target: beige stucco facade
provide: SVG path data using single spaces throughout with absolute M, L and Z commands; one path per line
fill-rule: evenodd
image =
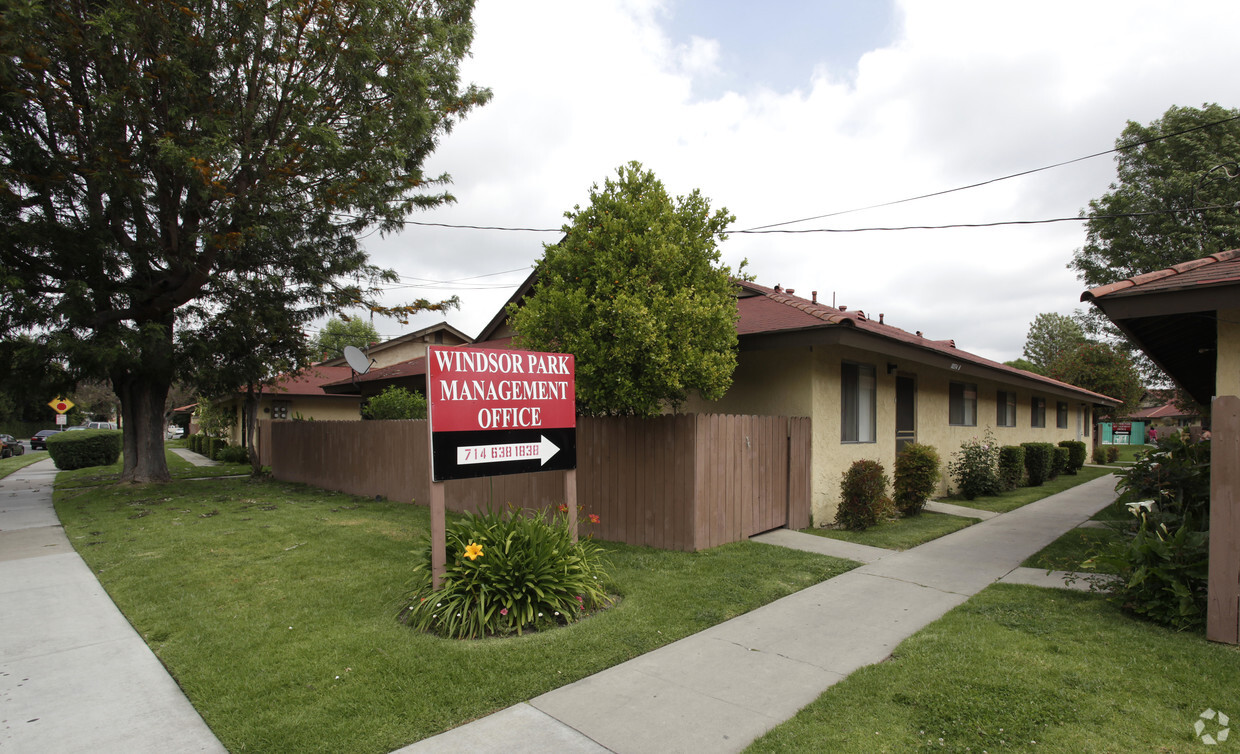
M 259 420 L 278 418 L 324 421 L 343 420 L 360 420 L 360 399 L 356 396 L 324 396 L 271 394 L 265 393 L 259 401 Z M 230 445 L 242 444 L 244 396 L 237 395 L 220 405 L 234 413 L 235 421 L 227 438 Z
M 832 523 L 838 503 L 841 476 L 854 461 L 864 459 L 881 461 L 889 475 L 893 472 L 896 454 L 896 377 L 911 377 L 915 382 L 913 409 L 916 442 L 934 446 L 943 460 L 941 493 L 948 492 L 946 464 L 964 441 L 990 432 L 1001 445 L 1069 440 L 1089 441 L 1092 405 L 1049 384 L 1044 388 L 1010 382 L 969 364 L 960 371 L 889 355 L 846 345 L 819 345 L 796 348 L 740 352 L 732 388 L 718 401 L 691 400 L 684 409 L 693 412 L 769 414 L 812 417 L 812 509 L 815 526 Z M 871 442 L 846 442 L 842 440 L 842 372 L 845 361 L 875 367 L 875 439 Z M 954 381 L 976 386 L 976 424 L 953 426 L 949 421 L 949 386 Z M 996 427 L 998 391 L 1016 393 L 1016 426 Z M 1035 397 L 1045 400 L 1045 427 L 1031 426 L 1032 401 Z M 1058 403 L 1067 404 L 1067 427 L 1057 427 Z
M 1240 308 L 1218 310 L 1218 334 L 1217 351 L 1216 394 L 1220 396 L 1227 395 L 1240 396 Z

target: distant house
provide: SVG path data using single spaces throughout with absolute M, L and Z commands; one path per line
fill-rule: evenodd
M 328 366 L 319 364 L 307 368 L 293 375 L 282 375 L 274 380 L 272 385 L 263 386 L 258 406 L 258 419 L 359 420 L 361 401 L 357 395 L 329 394 L 323 388 L 324 384 L 348 379 L 353 371 L 347 366 Z M 246 394 L 244 389 L 216 401 L 215 405 L 233 413 L 236 420 L 228 438 L 230 444 L 244 444 L 249 441 L 245 433 Z
M 366 356 L 373 361 L 372 368 L 381 368 L 424 356 L 428 345 L 459 345 L 473 342 L 468 336 L 446 322 L 441 322 L 408 334 L 372 345 L 362 349 Z M 346 362 L 342 357 L 321 362 L 327 366 L 346 366 Z
M 897 450 L 909 441 L 935 445 L 945 463 L 962 442 L 991 430 L 999 444 L 1076 439 L 1089 441 L 1095 407 L 1118 405 L 1112 398 L 989 360 L 956 348 L 952 340 L 934 340 L 909 332 L 845 307 L 836 308 L 795 296 L 792 291 L 737 280 L 739 358 L 731 389 L 717 402 L 691 396 L 683 412 L 804 416 L 812 418 L 812 509 L 816 524 L 833 521 L 842 472 L 856 459 L 880 460 L 891 473 Z M 347 380 L 325 385 L 326 390 L 366 395 L 392 383 L 425 391 L 425 358 L 420 358 L 372 370 L 354 382 Z M 472 348 L 510 348 L 514 334 L 504 308 L 483 328 Z M 535 272 L 517 290 L 508 302 L 519 305 L 538 283 Z

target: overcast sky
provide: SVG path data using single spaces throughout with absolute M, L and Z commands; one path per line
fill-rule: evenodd
M 1171 106 L 1240 105 L 1240 58 L 1234 36 L 1240 25 L 1240 2 L 1105 0 L 1025 3 L 949 0 L 754 3 L 738 0 L 479 0 L 472 57 L 463 65 L 464 80 L 492 88 L 495 97 L 444 138 L 427 168 L 452 174 L 455 205 L 409 216 L 418 222 L 557 229 L 568 211 L 622 164 L 635 159 L 654 171 L 674 196 L 696 189 L 737 217 L 733 231 L 833 213 L 974 183 L 1110 149 L 1128 119 L 1148 124 Z M 1019 357 L 1029 325 L 1038 312 L 1072 313 L 1084 287 L 1065 266 L 1085 238 L 1082 222 L 973 229 L 731 235 L 721 250 L 732 269 L 745 257 L 756 280 L 885 316 L 886 322 L 1001 361 Z M 399 235 L 365 240 L 374 262 L 396 270 L 410 282 L 461 281 L 391 291 L 389 304 L 408 297 L 460 295 L 463 306 L 446 320 L 472 337 L 488 322 L 558 233 L 451 229 L 410 225 Z M 947 196 L 783 226 L 801 230 L 1073 218 L 1114 180 L 1114 161 L 1108 156 Z M 425 313 L 405 327 L 387 318 L 374 323 L 387 339 L 444 319 Z

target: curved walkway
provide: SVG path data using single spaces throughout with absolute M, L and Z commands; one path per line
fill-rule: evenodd
M 49 458 L 0 479 L 0 645 L 0 750 L 18 752 L 152 754 L 225 751 L 157 658 L 123 616 L 68 541 L 52 506 L 52 485 L 56 471 Z
M 1022 570 L 1019 564 L 1114 500 L 1114 480 L 1108 475 L 903 552 L 891 552 L 856 569 L 667 646 L 495 714 L 401 749 L 402 754 L 450 751 L 499 752 L 736 752 L 785 720 L 856 669 L 886 659 L 900 642 L 991 584 Z

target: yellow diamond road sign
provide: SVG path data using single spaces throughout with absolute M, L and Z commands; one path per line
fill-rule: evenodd
M 58 413 L 63 414 L 75 406 L 75 404 L 68 400 L 62 398 L 58 398 L 51 401 L 48 405 L 54 409 Z

